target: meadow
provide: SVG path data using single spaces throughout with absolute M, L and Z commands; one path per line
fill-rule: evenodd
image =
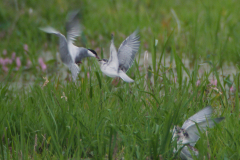
M 214 111 L 213 117 L 226 117 L 222 122 L 202 133 L 196 147 L 199 151 L 199 159 L 240 159 L 240 123 L 239 102 L 240 20 L 239 14 L 240 4 L 237 0 L 195 0 L 170 0 L 166 1 L 150 0 L 117 1 L 113 0 L 52 0 L 35 2 L 31 0 L 1 0 L 0 5 L 0 137 L 0 159 L 130 159 L 181 159 L 172 152 L 177 143 L 171 143 L 173 125 L 182 125 L 185 120 L 206 106 L 211 105 Z M 71 75 L 67 68 L 61 63 L 56 55 L 58 51 L 58 38 L 40 31 L 39 27 L 51 26 L 64 33 L 66 16 L 69 11 L 79 9 L 81 22 L 84 27 L 82 35 L 75 41 L 76 45 L 94 49 L 103 58 L 108 58 L 111 34 L 115 34 L 115 44 L 117 48 L 126 37 L 139 27 L 141 45 L 134 64 L 127 73 L 136 82 L 128 84 L 118 79 L 114 79 L 104 76 L 100 71 L 97 59 L 92 58 L 84 59 L 80 66 L 81 70 L 76 84 L 71 81 Z

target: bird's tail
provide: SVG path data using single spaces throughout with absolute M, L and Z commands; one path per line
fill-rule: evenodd
M 72 74 L 73 81 L 75 82 L 77 78 L 78 74 L 80 70 L 80 69 L 77 64 L 73 63 L 69 65 L 69 68 Z
M 47 33 L 54 34 L 60 34 L 58 33 L 60 32 L 55 29 L 49 26 L 48 27 L 40 28 L 39 29 Z
M 120 69 L 119 74 L 120 78 L 124 80 L 124 81 L 130 83 L 135 81 L 129 77 L 121 70 Z

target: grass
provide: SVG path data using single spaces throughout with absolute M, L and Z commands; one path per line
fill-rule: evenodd
M 2 0 L 0 4 L 1 8 L 0 13 L 0 52 L 6 49 L 7 55 L 1 54 L 1 58 L 11 57 L 13 51 L 21 61 L 21 66 L 16 70 L 17 65 L 14 60 L 12 64 L 7 65 L 9 71 L 0 70 L 0 127 L 0 159 L 109 159 L 171 159 L 179 159 L 173 152 L 174 145 L 171 141 L 172 136 L 170 131 L 174 125 L 182 125 L 185 120 L 207 105 L 214 106 L 214 117 L 224 116 L 225 120 L 206 133 L 202 133 L 196 147 L 199 151 L 199 159 L 240 159 L 239 122 L 239 76 L 238 69 L 240 57 L 239 52 L 239 18 L 238 13 L 240 6 L 236 1 L 209 1 L 205 0 L 197 1 L 153 1 L 147 0 L 121 1 L 102 1 L 84 0 L 80 2 L 75 0 L 67 1 L 57 0 L 43 1 L 36 3 L 30 0 L 18 1 L 12 1 Z M 111 33 L 115 33 L 115 44 L 117 48 L 124 39 L 139 26 L 141 37 L 141 44 L 137 60 L 127 74 L 136 81 L 131 84 L 124 83 L 120 79 L 118 83 L 102 74 L 95 59 L 85 59 L 81 67 L 81 73 L 77 84 L 72 83 L 64 74 L 67 70 L 60 70 L 61 66 L 56 66 L 55 55 L 58 49 L 58 38 L 42 32 L 37 28 L 50 25 L 63 32 L 66 14 L 73 9 L 80 9 L 82 23 L 85 27 L 83 35 L 76 41 L 77 45 L 95 49 L 99 55 L 108 58 L 108 53 Z M 223 73 L 225 65 L 232 65 L 235 70 L 235 74 Z M 149 53 L 149 63 L 145 67 L 142 62 L 143 56 L 146 49 Z M 43 71 L 38 61 L 42 57 L 48 68 Z M 203 62 L 210 68 L 202 73 L 202 66 Z M 190 61 L 189 68 L 182 62 L 186 59 Z M 213 77 L 218 81 L 216 86 L 211 81 Z M 45 80 L 41 77 L 47 77 L 49 81 L 43 86 Z M 230 90 L 231 85 L 236 89 L 234 91 Z M 32 61 L 31 65 L 27 65 L 28 60 Z M 166 61 L 170 58 L 170 64 Z M 24 45 L 29 47 L 24 49 Z

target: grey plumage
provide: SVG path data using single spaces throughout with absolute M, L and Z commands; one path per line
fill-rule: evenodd
M 68 13 L 66 22 L 66 26 L 67 38 L 68 42 L 72 42 L 73 44 L 73 40 L 74 41 L 76 37 L 80 36 L 82 32 L 82 26 L 81 26 L 79 21 L 78 14 L 80 12 L 76 11 L 71 11 L 73 12 Z
M 86 57 L 94 57 L 98 58 L 97 53 L 93 50 L 87 49 L 82 47 L 78 47 L 73 44 L 73 41 L 76 39 L 74 38 L 80 35 L 82 31 L 81 32 L 79 21 L 77 16 L 79 12 L 75 11 L 74 12 L 70 12 L 67 17 L 66 27 L 67 33 L 67 38 L 62 34 L 58 31 L 51 27 L 39 28 L 44 32 L 57 35 L 59 38 L 59 51 L 62 62 L 68 67 L 72 74 L 73 81 L 76 81 L 80 69 L 76 63 L 81 63 L 81 60 Z
M 117 51 L 115 46 L 114 43 L 114 38 L 112 34 L 112 36 L 110 48 L 110 56 L 109 60 L 104 59 L 100 61 L 101 69 L 101 71 L 105 74 L 110 77 L 118 77 L 122 78 L 125 82 L 135 82 L 131 78 L 126 75 L 127 70 L 132 66 L 134 59 L 136 53 L 137 53 L 140 43 L 138 34 L 138 30 L 136 30 L 128 37 L 124 40 Z
M 190 145 L 187 145 L 183 147 L 180 153 L 180 158 L 183 160 L 192 160 L 193 159 L 192 155 L 193 153 L 193 156 L 194 154 L 197 158 L 199 154 L 198 150 Z M 192 154 L 191 153 L 192 151 Z
M 139 30 L 137 29 L 128 37 L 123 41 L 118 50 L 118 56 L 119 64 L 119 68 L 125 72 L 129 71 L 128 70 L 132 65 L 134 61 L 135 56 L 138 51 L 140 45 L 140 41 L 139 40 L 140 36 L 138 34 Z
M 195 156 L 198 156 L 198 152 L 194 147 L 196 143 L 200 137 L 199 134 L 199 129 L 201 132 L 207 130 L 205 129 L 214 127 L 215 123 L 219 123 L 220 122 L 224 119 L 223 117 L 212 119 L 211 120 L 212 111 L 212 107 L 210 106 L 208 106 L 203 109 L 189 118 L 190 119 L 186 120 L 181 128 L 177 126 L 174 126 L 173 133 L 173 140 L 177 139 L 177 149 L 174 149 L 174 152 L 177 152 L 183 145 L 187 145 L 185 146 L 184 146 L 180 153 L 180 157 L 183 159 L 192 159 L 192 157 L 189 150 L 191 150 Z

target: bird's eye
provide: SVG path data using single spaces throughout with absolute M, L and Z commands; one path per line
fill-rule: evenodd
M 188 137 L 188 133 L 186 132 L 184 132 L 184 136 Z

